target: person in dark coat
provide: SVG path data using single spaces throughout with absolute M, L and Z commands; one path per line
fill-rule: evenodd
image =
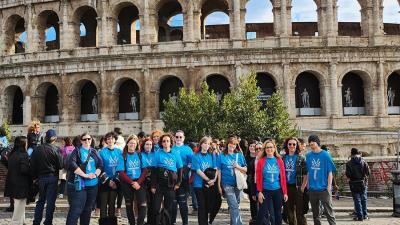
M 23 136 L 20 136 L 15 139 L 14 146 L 13 150 L 9 153 L 9 161 L 8 166 L 7 179 L 8 183 L 7 188 L 5 195 L 9 197 L 14 199 L 14 209 L 12 219 L 10 225 L 20 225 L 24 224 L 25 216 L 25 209 L 32 181 L 30 173 L 29 157 L 27 151 L 27 138 Z

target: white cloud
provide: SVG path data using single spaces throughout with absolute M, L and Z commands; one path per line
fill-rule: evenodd
M 395 23 L 400 24 L 400 6 L 398 1 L 396 0 L 384 0 L 383 4 L 384 8 L 383 13 L 383 22 L 386 23 Z
M 337 11 L 338 15 L 338 21 L 341 22 L 360 22 L 361 20 L 361 14 L 360 12 L 361 8 L 357 0 L 338 0 L 337 6 L 338 5 Z
M 246 23 L 272 23 L 273 21 L 272 5 L 270 1 L 268 0 L 251 0 L 247 3 L 246 8 L 246 17 L 245 19 Z
M 318 18 L 317 11 L 317 7 L 314 1 L 312 0 L 293 0 L 292 5 L 292 21 L 295 22 L 317 22 Z

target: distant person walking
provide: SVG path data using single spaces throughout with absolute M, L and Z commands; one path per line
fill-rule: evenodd
M 351 148 L 351 156 L 350 160 L 346 163 L 346 175 L 349 179 L 349 183 L 350 189 L 352 194 L 356 212 L 356 217 L 352 218 L 356 221 L 362 221 L 368 219 L 367 206 L 367 188 L 368 184 L 367 181 L 370 174 L 370 170 L 368 165 L 365 161 L 361 156 L 360 152 L 355 148 Z

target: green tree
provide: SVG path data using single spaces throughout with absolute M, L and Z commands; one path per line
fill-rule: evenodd
M 181 87 L 176 104 L 172 101 L 171 97 L 168 101 L 164 102 L 165 106 L 165 112 L 162 118 L 165 126 L 163 131 L 175 131 L 180 129 L 185 132 L 186 140 L 198 142 L 204 135 L 210 135 L 214 137 L 221 137 L 226 134 L 218 128 L 221 127 L 221 111 L 217 101 L 216 94 L 210 91 L 206 82 L 203 82 L 201 88 L 201 92 L 197 93 L 193 90 L 187 90 Z
M 224 97 L 223 104 L 224 121 L 226 125 L 228 135 L 237 135 L 246 140 L 251 140 L 259 136 L 263 137 L 266 133 L 265 127 L 266 117 L 265 109 L 262 109 L 262 103 L 256 98 L 260 95 L 261 91 L 257 85 L 256 74 L 252 73 L 248 76 L 242 76 L 239 80 L 239 85 Z
M 266 123 L 267 127 L 267 137 L 271 137 L 274 138 L 279 146 L 283 143 L 284 139 L 288 137 L 295 136 L 298 134 L 297 131 L 296 126 L 289 118 L 289 114 L 284 104 L 283 98 L 280 90 L 278 90 L 267 100 L 266 107 L 266 111 L 267 119 Z
M 4 121 L 2 125 L 2 126 L 5 130 L 6 134 L 6 136 L 9 142 L 10 142 L 12 137 L 11 136 L 11 131 L 9 125 L 7 121 Z

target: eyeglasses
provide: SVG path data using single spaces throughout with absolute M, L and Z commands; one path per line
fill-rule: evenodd
M 298 144 L 294 143 L 288 143 L 288 146 L 296 146 Z
M 93 138 L 83 138 L 80 140 L 85 141 L 89 141 Z
M 273 149 L 275 147 L 271 146 L 268 146 L 264 148 L 268 149 Z
M 170 140 L 163 140 L 162 143 L 166 143 L 171 141 Z
M 183 138 L 183 136 L 174 136 L 178 139 Z

